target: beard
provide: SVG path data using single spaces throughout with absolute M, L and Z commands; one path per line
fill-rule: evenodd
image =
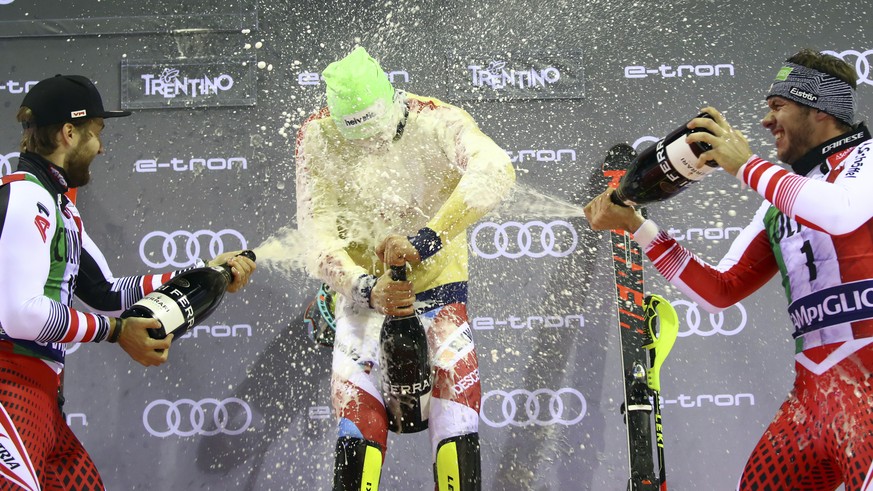
M 789 165 L 795 163 L 809 151 L 813 148 L 812 128 L 808 126 L 804 126 L 799 129 L 789 136 L 789 144 L 781 156 L 779 156 L 781 161 Z
M 84 141 L 80 141 L 79 145 L 71 150 L 66 159 L 66 169 L 68 184 L 69 188 L 82 187 L 90 181 L 90 165 L 95 155 L 89 155 Z
M 812 109 L 805 106 L 800 106 L 799 117 L 793 123 L 786 133 L 788 144 L 781 154 L 777 151 L 777 156 L 783 162 L 790 165 L 796 162 L 815 146 L 814 139 L 814 123 L 811 117 Z

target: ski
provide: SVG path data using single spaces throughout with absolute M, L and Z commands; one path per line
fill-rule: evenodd
M 675 312 L 667 301 L 655 295 L 645 296 L 642 251 L 628 232 L 613 230 L 610 234 L 622 358 L 622 374 L 624 385 L 624 401 L 620 409 L 626 423 L 629 473 L 627 491 L 666 491 L 666 470 L 664 464 L 663 439 L 659 392 L 660 388 L 660 368 L 678 334 Z M 609 149 L 603 167 L 603 173 L 615 187 L 636 155 L 631 145 L 619 144 Z M 657 456 L 658 468 L 656 473 L 653 447 Z

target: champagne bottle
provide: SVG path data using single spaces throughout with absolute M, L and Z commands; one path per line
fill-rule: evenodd
M 232 279 L 231 267 L 226 263 L 219 266 L 211 266 L 196 268 L 180 273 L 144 297 L 122 313 L 121 318 L 134 317 L 156 318 L 161 324 L 160 328 L 148 329 L 149 335 L 155 339 L 164 339 L 170 332 L 174 334 L 174 342 L 190 329 L 207 318 L 221 302 Z M 239 254 L 255 261 L 255 255 L 250 249 Z
M 432 385 L 432 372 L 425 329 L 417 315 L 412 315 L 401 317 L 386 316 L 380 334 L 381 389 L 386 408 L 390 430 L 399 433 L 413 433 L 427 429 Z M 391 271 L 392 278 L 396 281 L 406 281 L 406 273 L 405 266 L 392 266 Z
M 669 199 L 684 190 L 690 184 L 698 181 L 715 169 L 717 165 L 714 161 L 710 161 L 702 168 L 697 168 L 696 164 L 700 155 L 711 148 L 708 144 L 700 142 L 686 143 L 685 138 L 688 134 L 699 131 L 707 131 L 702 129 L 687 129 L 687 123 L 673 131 L 654 145 L 649 147 L 637 156 L 629 165 L 627 171 L 620 181 L 618 187 L 610 196 L 612 202 L 621 206 L 638 205 Z M 712 118 L 708 114 L 702 113 L 695 117 Z

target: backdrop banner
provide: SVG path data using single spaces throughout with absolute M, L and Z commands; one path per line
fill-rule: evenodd
M 785 58 L 804 47 L 831 52 L 858 68 L 859 120 L 873 104 L 873 35 L 867 15 L 848 15 L 850 3 L 761 1 L 633 2 L 628 0 L 481 2 L 359 1 L 281 2 L 181 0 L 113 1 L 0 0 L 0 175 L 15 171 L 21 129 L 14 116 L 26 92 L 39 80 L 59 73 L 84 75 L 95 81 L 109 109 L 132 108 L 132 117 L 107 120 L 102 139 L 106 152 L 93 161 L 91 182 L 77 193 L 86 231 L 104 253 L 115 276 L 174 270 L 231 249 L 253 248 L 296 228 L 294 144 L 301 122 L 325 104 L 321 70 L 360 44 L 379 60 L 397 88 L 462 106 L 508 154 L 517 170 L 518 184 L 509 200 L 470 229 L 470 319 L 479 358 L 483 392 L 480 425 L 484 490 L 624 490 L 628 473 L 617 318 L 608 232 L 591 232 L 579 208 L 607 186 L 600 169 L 607 149 L 624 141 L 641 150 L 710 105 L 722 111 L 762 157 L 776 161 L 773 137 L 762 126 L 767 88 Z M 264 260 L 244 291 L 229 296 L 211 317 L 173 345 L 168 364 L 146 370 L 111 343 L 70 346 L 65 377 L 66 417 L 100 469 L 108 490 L 331 490 L 336 429 L 329 393 L 331 352 L 308 339 L 302 315 L 321 283 L 299 269 Z M 794 375 L 792 328 L 779 278 L 722 313 L 711 315 L 663 281 L 645 260 L 646 290 L 667 297 L 680 315 L 680 336 L 661 374 L 665 451 L 670 490 L 734 490 L 747 457 L 790 389 Z M 713 264 L 718 262 L 761 203 L 761 198 L 725 172 L 717 171 L 672 200 L 647 207 L 649 215 L 680 242 Z M 426 433 L 390 436 L 380 490 L 433 490 L 431 447 Z M 288 248 L 289 263 L 307 245 Z

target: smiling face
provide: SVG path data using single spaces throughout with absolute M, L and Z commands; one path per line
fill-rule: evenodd
M 773 96 L 767 100 L 769 111 L 762 121 L 762 125 L 774 135 L 777 157 L 783 162 L 789 164 L 795 162 L 812 148 L 821 143 L 815 136 L 817 125 L 815 110 L 779 96 Z

